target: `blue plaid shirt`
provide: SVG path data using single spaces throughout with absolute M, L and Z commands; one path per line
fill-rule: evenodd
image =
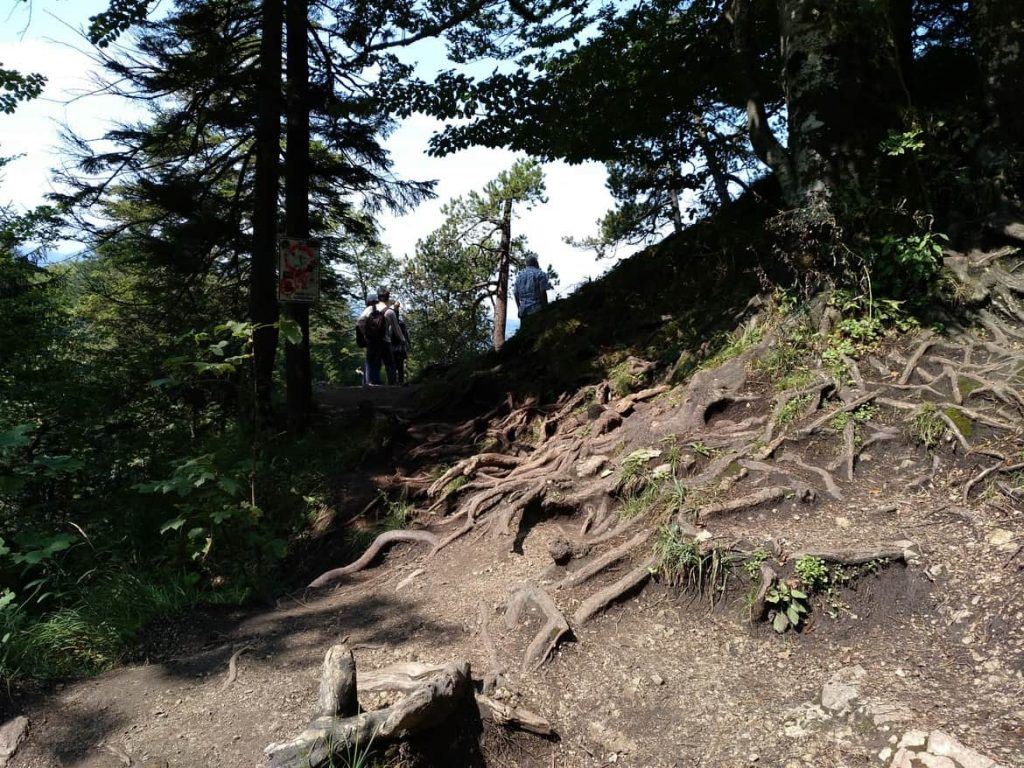
M 518 312 L 520 317 L 530 314 L 539 310 L 543 304 L 543 300 L 551 286 L 546 273 L 537 267 L 528 266 L 519 272 L 515 282 L 514 293 L 518 308 Z

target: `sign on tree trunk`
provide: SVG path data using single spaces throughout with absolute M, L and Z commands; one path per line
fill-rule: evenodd
M 313 303 L 317 301 L 319 294 L 319 260 L 320 246 L 307 240 L 292 238 L 281 238 L 280 243 L 278 298 L 280 302 Z

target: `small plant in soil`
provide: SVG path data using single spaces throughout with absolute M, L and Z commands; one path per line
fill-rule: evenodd
M 720 547 L 714 547 L 702 552 L 701 543 L 684 535 L 678 525 L 674 523 L 660 527 L 654 549 L 656 564 L 653 571 L 669 584 L 684 588 L 707 600 L 713 605 L 724 595 L 736 560 L 735 556 Z
M 717 450 L 698 440 L 690 443 L 689 448 L 695 453 L 706 458 L 711 458 L 718 454 Z
M 634 491 L 647 484 L 650 479 L 650 475 L 648 471 L 648 465 L 651 460 L 661 456 L 661 450 L 647 448 L 633 451 L 622 460 L 622 472 L 619 485 L 627 494 Z
M 777 426 L 784 426 L 790 423 L 805 410 L 810 404 L 812 396 L 810 393 L 789 398 L 777 414 L 776 421 Z
M 915 411 L 910 423 L 910 434 L 927 449 L 931 449 L 937 446 L 946 433 L 946 426 L 933 403 L 925 403 Z
M 772 626 L 775 631 L 781 634 L 790 629 L 798 630 L 809 610 L 809 601 L 807 593 L 785 582 L 780 582 L 771 589 L 766 597 L 766 602 L 771 608 L 774 613 L 772 620 Z
M 828 586 L 830 579 L 830 572 L 825 562 L 820 558 L 812 556 L 802 556 L 795 564 L 794 569 L 802 585 L 810 592 L 820 591 Z
M 760 579 L 760 569 L 762 564 L 769 559 L 770 555 L 769 551 L 763 547 L 759 547 L 749 554 L 743 566 L 747 576 L 751 581 L 755 582 Z
M 676 435 L 670 435 L 661 439 L 660 444 L 663 446 L 662 453 L 664 460 L 672 466 L 673 475 L 677 471 L 682 459 L 682 450 L 678 443 L 678 439 Z

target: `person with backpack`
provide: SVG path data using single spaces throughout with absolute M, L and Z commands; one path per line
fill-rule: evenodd
M 392 339 L 400 339 L 404 338 L 395 313 L 387 304 L 391 294 L 386 287 L 381 287 L 375 296 L 368 296 L 366 308 L 357 321 L 357 341 L 360 333 L 366 344 L 366 383 L 371 386 L 382 384 L 380 371 L 383 364 L 389 384 L 396 384 L 397 376 L 392 349 Z M 370 298 L 376 299 L 371 303 Z
M 526 258 L 526 266 L 517 275 L 514 288 L 514 297 L 516 301 L 520 319 L 537 312 L 548 303 L 547 291 L 551 289 L 550 282 L 546 273 L 539 268 L 539 263 L 536 256 L 531 255 Z
M 411 345 L 411 338 L 406 324 L 400 313 L 400 302 L 396 301 L 393 306 L 398 325 L 401 331 L 402 340 L 392 341 L 392 350 L 395 363 L 397 378 L 397 383 L 402 386 L 406 385 L 406 366 L 408 355 Z

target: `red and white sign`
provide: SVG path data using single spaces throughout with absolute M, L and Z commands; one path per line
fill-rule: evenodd
M 320 251 L 319 246 L 307 240 L 292 238 L 280 238 L 279 263 L 278 298 L 280 302 L 315 303 L 319 296 L 319 261 Z

